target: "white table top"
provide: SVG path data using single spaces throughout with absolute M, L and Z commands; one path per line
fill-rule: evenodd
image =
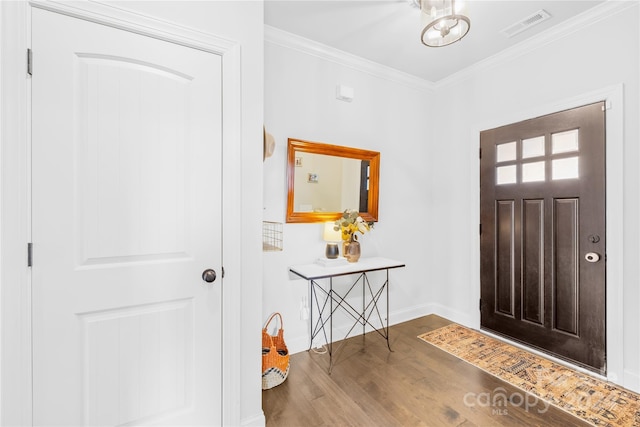
M 380 257 L 371 257 L 369 258 L 360 258 L 358 262 L 337 266 L 330 266 L 326 267 L 316 263 L 293 266 L 289 267 L 291 272 L 307 280 L 318 279 L 379 270 L 383 270 L 402 267 L 406 267 L 404 263 L 399 261 Z

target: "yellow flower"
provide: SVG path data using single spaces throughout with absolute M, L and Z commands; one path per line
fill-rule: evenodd
M 357 239 L 356 231 L 363 234 L 373 228 L 374 223 L 365 221 L 359 214 L 358 210 L 348 209 L 344 211 L 342 218 L 335 222 L 334 230 L 338 231 L 340 230 L 342 235 L 342 239 L 345 240 Z

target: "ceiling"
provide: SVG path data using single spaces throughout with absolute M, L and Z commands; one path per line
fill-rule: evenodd
M 420 10 L 412 5 L 413 0 L 266 0 L 264 8 L 266 25 L 300 36 L 432 82 L 436 82 L 516 44 L 558 25 L 606 1 L 600 0 L 465 0 L 466 15 L 471 19 L 471 30 L 461 41 L 445 47 L 431 48 L 421 44 Z M 549 13 L 552 17 L 510 38 L 500 32 L 506 28 L 536 13 L 541 9 Z

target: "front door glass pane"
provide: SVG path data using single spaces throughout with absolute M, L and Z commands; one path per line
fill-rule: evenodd
M 497 152 L 497 162 L 512 161 L 516 159 L 516 142 L 511 142 L 497 145 L 496 154 Z
M 536 138 L 524 139 L 522 142 L 522 158 L 540 157 L 545 155 L 545 140 L 544 136 L 534 137 Z
M 555 180 L 568 179 L 572 179 L 579 178 L 579 166 L 578 157 L 569 157 L 571 158 L 558 159 L 552 160 L 552 179 Z
M 496 167 L 496 184 L 500 185 L 501 184 L 511 184 L 517 182 L 517 178 L 516 174 L 517 170 L 515 165 L 511 165 L 507 166 Z
M 578 143 L 578 129 L 574 129 L 569 131 L 557 133 L 552 134 L 552 154 L 564 153 L 569 152 L 578 151 L 579 146 Z
M 545 161 L 540 161 L 542 162 L 524 163 L 522 166 L 522 182 L 537 182 L 545 180 Z

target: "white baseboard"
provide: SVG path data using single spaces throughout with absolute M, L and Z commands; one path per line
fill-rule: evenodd
M 431 310 L 430 314 L 435 314 L 446 319 L 459 324 L 463 326 L 475 329 L 474 320 L 476 316 L 469 313 L 453 310 L 451 308 L 443 306 L 439 304 L 430 304 Z
M 290 354 L 293 354 L 308 350 L 309 348 L 309 339 L 308 335 L 300 337 L 296 337 L 292 339 L 288 337 L 285 337 L 288 350 Z
M 411 307 L 389 313 L 389 326 L 394 325 L 428 315 L 434 314 L 461 325 L 474 329 L 478 329 L 475 320 L 478 317 L 472 314 L 455 310 L 439 304 L 433 303 Z M 640 375 L 625 369 L 622 378 L 618 378 L 614 375 L 605 378 L 585 369 L 567 362 L 518 343 L 484 331 L 482 332 L 521 348 L 552 360 L 576 370 L 595 376 L 626 388 L 635 392 L 640 392 Z M 305 335 L 287 339 L 287 345 L 291 354 L 309 350 L 309 335 Z M 334 325 L 334 342 L 344 338 L 350 326 L 342 325 Z M 313 346 L 319 346 L 324 343 L 324 337 L 317 337 Z M 357 327 L 351 332 L 350 336 L 357 336 L 362 329 Z M 370 328 L 366 328 L 368 333 Z
M 446 315 L 439 313 L 445 310 L 436 311 L 436 308 L 442 307 L 434 304 L 426 304 L 411 307 L 395 311 L 389 313 L 389 325 L 391 326 L 431 314 L 438 314 L 445 318 L 454 311 L 448 311 Z M 302 336 L 292 337 L 286 337 L 286 341 L 290 354 L 298 353 L 309 349 L 309 334 Z M 334 325 L 334 342 L 344 339 L 351 325 L 341 324 L 343 325 Z M 314 342 L 314 347 L 319 346 L 325 343 L 323 336 L 318 336 Z M 361 327 L 356 327 L 351 331 L 350 336 L 356 336 L 362 331 Z M 369 333 L 372 329 L 369 327 L 364 330 Z M 457 318 L 463 317 L 458 315 Z
M 406 308 L 401 310 L 397 310 L 390 313 L 390 325 L 394 325 L 408 321 L 434 313 L 433 312 L 433 308 L 434 304 L 424 304 Z
M 263 412 L 261 410 L 261 412 L 251 417 L 246 418 L 241 421 L 241 426 L 246 427 L 264 427 L 266 424 L 266 420 Z
M 631 372 L 628 370 L 624 370 L 624 377 L 623 386 L 628 389 L 638 393 L 640 393 L 640 375 L 636 373 Z M 618 381 L 613 381 L 616 382 Z

